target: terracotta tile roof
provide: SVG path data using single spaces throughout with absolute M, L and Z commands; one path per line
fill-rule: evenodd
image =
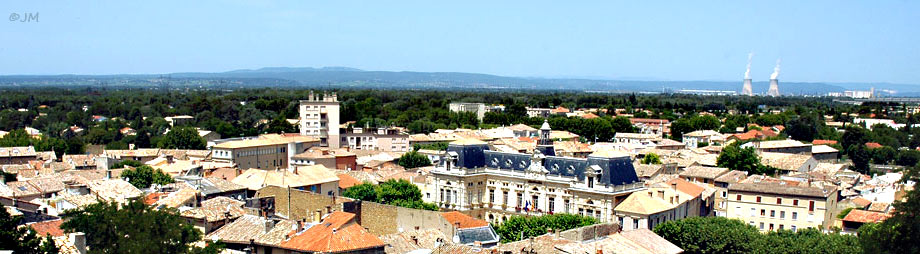
M 765 193 L 785 195 L 790 195 L 826 198 L 837 189 L 833 187 L 825 188 L 799 186 L 793 185 L 784 181 L 779 181 L 761 180 L 758 182 L 750 177 L 744 181 L 730 185 L 729 188 L 730 191 L 740 191 L 756 193 Z
M 41 195 L 41 190 L 32 185 L 27 182 L 23 181 L 16 181 L 14 182 L 7 182 L 6 185 L 13 191 L 13 195 L 19 197 L 24 196 L 37 195 Z
M 864 198 L 860 197 L 856 197 L 851 201 L 855 204 L 863 208 L 868 207 L 872 202 Z
M 489 223 L 484 220 L 476 219 L 470 216 L 457 211 L 450 212 L 444 212 L 440 215 L 445 218 L 450 224 L 456 226 L 459 222 L 459 229 L 474 228 L 489 226 Z
M 177 191 L 170 194 L 160 199 L 153 204 L 156 206 L 164 206 L 172 208 L 177 208 L 187 203 L 196 198 L 198 191 L 194 189 L 190 188 L 182 188 Z
M 837 141 L 833 140 L 821 140 L 817 139 L 812 141 L 812 144 L 817 145 L 830 145 L 837 144 Z
M 869 206 L 867 210 L 871 211 L 882 212 L 887 212 L 888 209 L 890 205 L 890 203 L 882 202 L 872 202 L 870 206 Z
M 223 168 L 218 168 L 214 170 L 209 173 L 208 177 L 212 177 L 221 178 L 229 181 L 233 181 L 234 178 L 238 176 L 239 171 L 235 168 L 225 167 L 221 167 Z
M 44 193 L 53 193 L 63 191 L 66 187 L 62 181 L 60 177 L 44 177 L 28 180 L 28 183 L 34 186 Z
M 63 195 L 63 199 L 69 203 L 77 207 L 82 207 L 80 208 L 93 204 L 98 203 L 98 201 L 97 197 L 93 195 L 88 194 L 86 195 Z
M 224 219 L 231 218 L 229 219 L 237 218 L 245 214 L 246 212 L 243 206 L 245 202 L 222 196 L 218 196 L 201 202 L 201 206 L 180 212 L 181 216 L 198 219 L 204 219 L 209 222 L 219 221 Z
M 660 123 L 663 124 L 668 124 L 670 120 L 664 119 L 659 119 L 639 118 L 629 118 L 629 121 L 633 124 L 641 123 L 648 124 L 656 124 L 656 125 Z
M 874 142 L 869 142 L 865 143 L 866 147 L 870 149 L 877 148 L 883 147 L 882 146 L 882 145 L 878 143 Z
M 570 111 L 570 110 L 564 107 L 560 106 L 552 110 L 553 113 L 569 113 Z
M 332 253 L 354 251 L 376 248 L 382 248 L 386 245 L 384 242 L 353 221 L 355 214 L 337 211 L 330 214 L 320 223 L 311 227 L 304 231 L 294 235 L 289 239 L 280 243 L 281 248 L 299 251 Z
M 714 167 L 691 166 L 684 169 L 684 171 L 679 174 L 682 177 L 688 177 L 710 179 L 714 179 L 728 172 L 730 170 L 726 168 Z
M 359 181 L 353 177 L 347 174 L 336 174 L 335 176 L 339 177 L 339 188 L 346 189 L 351 188 L 351 186 L 354 186 L 362 183 Z
M 299 187 L 325 183 L 339 180 L 333 172 L 333 170 L 327 168 L 322 165 L 313 165 L 311 166 L 298 166 L 296 174 L 286 170 L 272 170 L 250 169 L 233 179 L 233 183 L 245 186 L 251 190 L 257 190 L 266 186 Z
M 270 220 L 263 217 L 251 215 L 243 215 L 243 216 L 226 225 L 223 226 L 208 234 L 204 239 L 209 239 L 216 238 L 223 242 L 238 244 L 249 244 L 250 239 L 253 239 L 256 244 L 277 247 L 286 237 L 290 233 L 296 229 L 296 222 L 288 220 Z
M 697 197 L 701 195 L 705 189 L 702 187 L 693 183 L 687 181 L 680 178 L 676 178 L 671 180 L 667 182 L 668 185 L 677 184 L 676 188 L 679 191 L 687 194 L 693 197 Z
M 600 117 L 592 113 L 587 113 L 581 116 L 581 117 L 585 119 L 592 119 Z
M 873 223 L 883 221 L 891 217 L 889 214 L 879 212 L 860 210 L 856 209 L 852 209 L 843 220 L 844 221 L 852 222 L 869 223 Z
M 733 170 L 727 172 L 721 176 L 715 179 L 715 182 L 734 183 L 740 182 L 742 180 L 746 178 L 747 178 L 747 172 L 743 171 Z
M 161 192 L 155 192 L 149 194 L 145 196 L 144 203 L 147 205 L 152 205 L 161 199 L 169 195 L 169 193 Z
M 143 195 L 143 192 L 138 189 L 126 181 L 119 179 L 104 179 L 89 181 L 87 185 L 91 192 L 101 199 L 109 201 L 113 201 L 123 203 L 127 201 L 127 199 Z
M 47 235 L 56 236 L 61 236 L 65 235 L 64 231 L 60 227 L 63 221 L 59 219 L 58 220 L 54 220 L 39 222 L 28 224 L 28 226 L 35 230 L 37 236 L 43 237 Z

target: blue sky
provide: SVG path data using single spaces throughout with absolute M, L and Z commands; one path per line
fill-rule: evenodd
M 767 80 L 778 58 L 782 59 L 780 79 L 788 81 L 920 83 L 920 1 L 584 1 L 562 5 L 559 1 L 464 1 L 448 5 L 431 1 L 150 1 L 139 3 L 134 1 L 5 1 L 0 7 L 0 15 L 38 13 L 38 22 L 0 21 L 0 74 L 84 74 L 161 73 L 195 71 L 211 72 L 276 66 L 297 67 L 345 66 L 369 70 L 470 72 L 529 77 L 586 77 L 670 80 L 741 80 L 749 52 L 754 52 L 752 75 L 755 80 Z

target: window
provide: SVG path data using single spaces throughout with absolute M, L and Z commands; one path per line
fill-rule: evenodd
M 784 228 L 784 225 L 782 224 L 780 224 L 778 229 L 781 230 L 785 229 Z
M 765 216 L 765 209 L 761 209 L 760 212 L 760 216 Z
M 592 177 L 587 177 L 588 184 L 588 188 L 593 188 L 594 184 L 594 178 Z
M 763 230 L 764 228 L 764 223 L 762 222 L 760 222 L 759 225 L 760 230 Z
M 761 197 L 759 196 L 757 197 L 756 198 L 756 202 L 759 203 L 761 202 Z
M 516 194 L 517 196 L 517 207 L 523 207 L 522 203 L 523 201 L 523 197 L 522 193 L 518 193 Z
M 769 225 L 769 230 L 773 230 L 774 229 L 774 225 L 775 224 L 771 223 Z
M 780 211 L 780 218 L 783 219 L 785 218 L 785 211 Z
M 538 210 L 539 208 L 539 197 L 535 195 L 533 196 L 532 197 L 532 205 L 531 210 Z
M 504 205 L 508 205 L 509 201 L 508 203 L 509 196 L 507 191 L 503 191 L 503 203 Z
M 771 210 L 770 215 L 771 219 L 773 217 L 775 217 L 776 213 L 775 214 L 775 210 Z
M 741 195 L 737 195 L 736 198 L 737 201 L 741 201 Z
M 564 212 L 566 213 L 570 213 L 570 201 L 566 199 L 564 201 Z
M 792 212 L 791 217 L 792 220 L 797 220 L 797 212 Z
M 795 225 L 791 225 L 791 230 L 794 232 L 796 232 L 797 229 Z
M 814 210 L 815 202 L 813 201 L 809 201 L 809 212 L 813 212 Z
M 548 197 L 548 205 L 547 209 L 549 212 L 553 212 L 555 210 L 554 207 L 554 198 L 550 197 L 549 199 Z
M 782 204 L 782 199 L 781 198 L 777 198 L 776 204 L 777 203 L 778 204 Z
M 727 191 L 723 191 L 722 194 L 722 198 L 727 198 Z
M 578 210 L 578 214 L 582 216 L 584 216 L 584 210 L 583 208 L 579 208 Z
M 798 206 L 798 200 L 793 200 L 793 206 Z
M 496 202 L 494 200 L 494 194 L 495 190 L 489 190 L 489 203 L 492 203 Z

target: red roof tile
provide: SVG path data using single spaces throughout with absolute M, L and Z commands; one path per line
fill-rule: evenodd
M 382 247 L 386 244 L 375 236 L 353 221 L 355 214 L 337 211 L 329 215 L 320 223 L 311 227 L 304 231 L 294 235 L 288 240 L 281 242 L 280 247 L 286 249 L 309 252 L 337 253 Z
M 361 181 L 360 181 L 353 177 L 347 174 L 336 174 L 339 179 L 339 188 L 344 189 L 350 188 L 351 187 L 355 185 L 361 184 Z
M 50 235 L 53 236 L 61 236 L 65 235 L 64 231 L 60 227 L 62 223 L 62 220 L 52 220 L 50 221 L 46 221 L 29 224 L 29 228 L 30 227 L 35 230 L 37 235 L 40 236 Z
M 853 209 L 844 217 L 843 221 L 855 222 L 866 223 L 873 223 L 883 221 L 890 217 L 890 215 L 884 213 L 868 211 L 863 210 Z
M 459 222 L 459 229 L 486 227 L 490 224 L 484 220 L 476 219 L 470 216 L 457 211 L 450 212 L 444 212 L 440 214 L 455 227 Z
M 583 115 L 582 114 L 582 118 L 587 119 L 592 119 L 600 117 L 592 113 L 588 113 Z
M 864 144 L 866 145 L 866 147 L 870 149 L 878 148 L 882 147 L 882 145 L 878 143 L 874 142 L 868 142 Z
M 702 187 L 687 181 L 680 178 L 676 178 L 666 182 L 669 186 L 672 184 L 676 183 L 677 190 L 685 193 L 694 197 L 700 196 L 705 189 Z
M 169 193 L 155 192 L 156 193 L 151 193 L 146 196 L 144 200 L 144 203 L 148 205 L 151 205 L 155 203 L 162 198 L 168 196 Z
M 814 145 L 830 145 L 837 144 L 837 141 L 833 140 L 825 140 L 815 139 L 817 140 L 813 140 L 812 143 Z

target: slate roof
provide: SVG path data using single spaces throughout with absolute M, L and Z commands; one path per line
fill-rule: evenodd
M 460 244 L 474 244 L 475 242 L 479 242 L 483 244 L 487 244 L 494 243 L 499 241 L 499 237 L 495 231 L 489 226 L 483 227 L 462 229 L 458 230 L 457 234 L 460 240 Z

